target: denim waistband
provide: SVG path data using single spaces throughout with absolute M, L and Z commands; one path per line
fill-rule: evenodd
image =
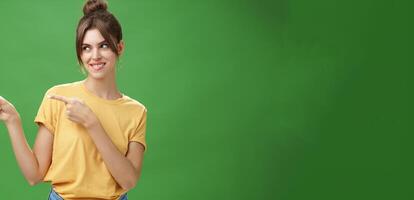
M 51 188 L 51 192 L 50 192 L 48 200 L 64 200 L 61 196 L 52 189 Z M 126 193 L 124 194 L 121 196 L 120 196 L 119 200 L 128 200 L 127 194 Z
M 52 189 L 51 188 L 51 192 L 50 192 L 48 200 L 62 200 L 64 199 Z

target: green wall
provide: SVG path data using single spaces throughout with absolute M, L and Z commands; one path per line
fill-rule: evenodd
M 186 0 L 125 0 L 121 1 L 109 1 L 109 8 L 119 19 L 123 27 L 126 50 L 120 61 L 118 80 L 121 91 L 143 103 L 148 109 L 147 151 L 145 157 L 142 176 L 136 188 L 129 192 L 130 199 L 194 199 L 198 200 L 225 199 L 327 199 L 399 199 L 413 199 L 413 166 L 413 62 L 413 5 L 410 1 L 336 0 Z M 0 5 L 0 60 L 0 94 L 14 103 L 22 116 L 27 139 L 33 144 L 37 129 L 33 121 L 44 92 L 53 85 L 84 79 L 76 62 L 75 45 L 75 27 L 81 15 L 82 1 L 59 1 L 53 0 L 23 1 L 1 0 Z M 14 158 L 6 129 L 0 124 L 0 190 L 3 199 L 46 199 L 50 185 L 45 183 L 31 188 L 25 181 Z

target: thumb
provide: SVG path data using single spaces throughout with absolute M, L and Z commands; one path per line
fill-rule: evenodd
M 1 110 L 0 111 L 0 120 L 3 121 L 7 119 L 8 116 L 9 115 Z

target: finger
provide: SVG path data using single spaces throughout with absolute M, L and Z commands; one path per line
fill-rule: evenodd
M 9 103 L 6 99 L 1 96 L 0 97 L 0 108 L 2 106 L 6 107 Z
M 55 95 L 51 94 L 53 95 L 48 95 L 48 98 L 51 99 L 57 100 L 66 103 L 64 104 L 68 104 L 70 101 L 70 99 L 66 97 L 58 95 Z
M 0 105 L 7 103 L 6 102 L 6 101 L 1 95 L 0 97 Z
M 72 99 L 71 97 L 71 102 L 75 104 L 84 104 L 83 100 L 81 99 L 76 98 L 78 97 L 73 97 Z

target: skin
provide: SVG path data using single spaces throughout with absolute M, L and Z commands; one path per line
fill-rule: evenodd
M 101 155 L 103 160 L 111 174 L 117 182 L 123 189 L 128 190 L 132 189 L 136 184 L 140 176 L 144 150 L 142 144 L 135 142 L 130 142 L 128 146 L 128 150 L 126 155 L 121 154 L 106 133 L 95 114 L 82 100 L 75 97 L 68 97 L 51 94 L 48 98 L 58 101 L 64 102 L 66 107 L 66 118 L 85 127 Z M 34 146 L 32 150 L 28 144 L 23 131 L 21 120 L 19 114 L 13 105 L 4 98 L 0 96 L 0 120 L 4 122 L 8 130 L 14 152 L 19 166 L 24 176 L 30 185 L 34 185 L 42 181 L 51 163 L 53 142 L 53 133 L 40 123 Z M 110 49 L 105 40 L 97 29 L 91 29 L 86 32 L 83 43 L 83 49 L 81 58 L 88 75 L 84 82 L 85 86 L 89 91 L 102 98 L 107 99 L 116 99 L 122 97 L 116 86 L 116 79 L 115 71 L 117 55 Z M 121 40 L 117 46 L 119 55 L 123 54 L 124 44 Z M 104 64 L 104 66 L 98 70 L 94 70 L 92 64 Z

